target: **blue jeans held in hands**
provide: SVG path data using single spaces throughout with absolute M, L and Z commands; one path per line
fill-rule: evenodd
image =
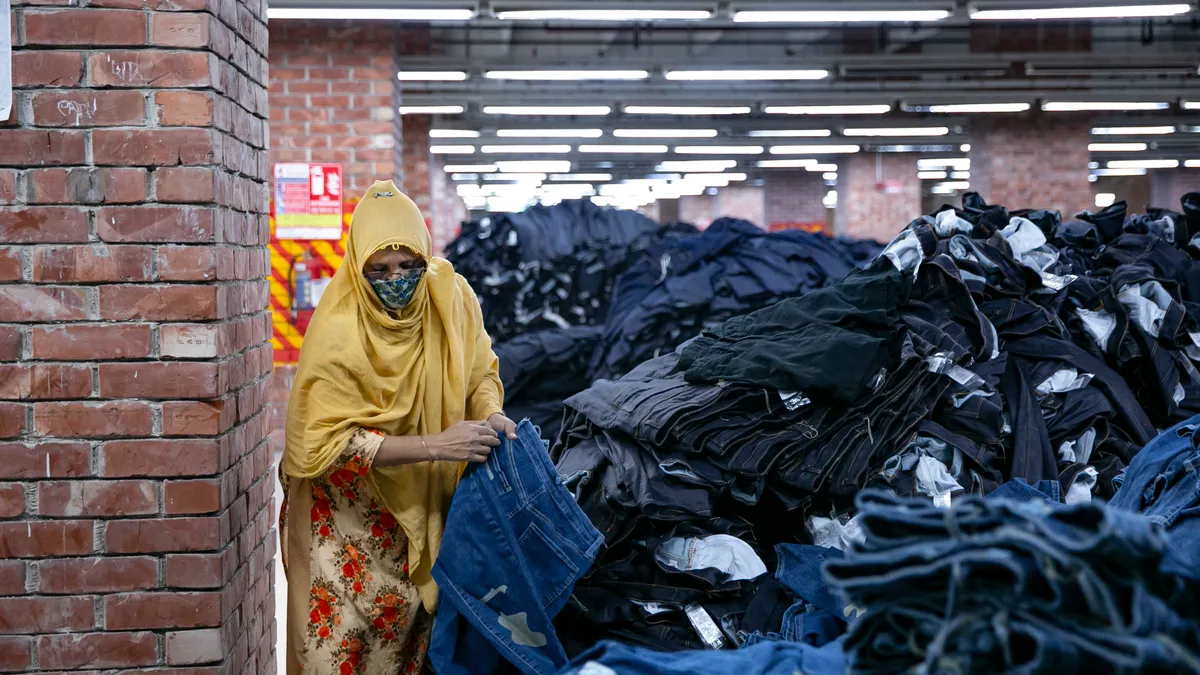
M 1109 503 L 1110 507 L 1143 514 L 1164 527 L 1168 534 L 1168 550 L 1163 565 L 1164 571 L 1200 580 L 1200 416 L 1196 416 L 1169 429 L 1155 438 L 1136 455 L 1123 474 L 1115 479 L 1117 492 Z
M 549 675 L 564 667 L 569 662 L 550 622 L 567 603 L 576 581 L 588 570 L 603 540 L 561 482 L 536 428 L 526 419 L 518 425 L 518 440 L 510 441 L 501 434 L 502 445 L 493 451 L 486 463 L 470 466 L 459 484 L 448 515 L 441 551 L 432 572 L 440 590 L 440 603 L 430 645 L 429 662 L 439 675 L 490 673 L 505 660 L 526 674 Z

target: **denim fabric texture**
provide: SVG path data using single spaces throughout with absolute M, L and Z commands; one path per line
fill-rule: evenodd
M 471 465 L 459 484 L 449 512 L 444 535 L 447 544 L 432 570 L 440 591 L 440 599 L 428 659 L 438 675 L 489 673 L 506 661 L 523 673 L 543 675 L 556 672 L 567 664 L 567 657 L 551 622 L 569 600 L 575 581 L 588 570 L 603 540 L 565 488 L 546 454 L 546 445 L 536 428 L 526 419 L 518 425 L 518 440 L 510 441 L 501 434 L 502 443 L 483 464 Z
M 769 640 L 759 641 L 755 639 L 755 644 L 739 650 L 718 652 L 699 650 L 666 654 L 613 642 L 601 643 L 580 655 L 561 675 L 727 675 L 734 673 L 741 675 L 842 675 L 845 671 L 845 661 L 839 644 L 835 643 L 826 648 L 820 649 L 797 643 Z

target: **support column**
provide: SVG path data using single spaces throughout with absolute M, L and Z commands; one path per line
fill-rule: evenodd
M 803 170 L 795 171 L 779 171 L 771 170 L 765 174 L 765 186 L 766 212 L 764 226 L 768 228 L 778 225 L 804 225 L 825 227 L 827 218 L 827 210 L 824 204 L 824 197 L 829 190 L 821 173 Z
M 894 153 L 853 154 L 839 161 L 838 200 L 835 216 L 834 233 L 839 236 L 874 240 L 886 243 L 913 220 L 921 215 L 921 188 L 917 173 L 916 157 L 910 154 Z
M 1088 181 L 1090 155 L 1089 150 L 1091 119 L 1085 115 L 1035 112 L 1027 115 L 981 115 L 972 117 L 970 124 L 971 189 L 979 192 L 988 203 L 1002 205 L 1014 210 L 1024 208 L 1059 210 L 1066 219 L 1081 211 L 1095 209 L 1092 188 Z
M 106 672 L 152 672 L 275 673 L 273 482 L 264 408 L 272 356 L 267 301 L 267 31 L 264 2 L 181 0 L 173 2 L 93 2 L 90 8 L 13 7 L 15 107 L 0 142 L 0 344 L 0 626 L 3 669 L 24 672 L 100 669 Z
M 1179 211 L 1181 207 L 1180 200 L 1186 193 L 1200 191 L 1200 168 L 1182 168 L 1167 170 L 1151 170 L 1149 174 L 1151 189 L 1150 205 L 1175 211 Z

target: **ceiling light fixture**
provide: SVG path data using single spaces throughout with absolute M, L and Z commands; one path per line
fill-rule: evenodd
M 714 145 L 708 146 L 676 146 L 675 152 L 681 154 L 702 154 L 725 155 L 758 155 L 762 154 L 764 150 L 763 146 L 740 146 L 726 145 L 722 146 Z
M 649 77 L 649 72 L 644 70 L 542 70 L 500 71 L 485 71 L 485 78 L 496 80 L 562 81 L 613 80 L 641 80 Z
M 826 172 L 822 174 L 823 180 L 830 181 L 836 181 L 838 177 L 838 172 Z
M 1142 176 L 1147 174 L 1147 170 L 1143 168 L 1137 169 L 1130 169 L 1098 169 L 1094 170 L 1089 174 L 1092 176 Z
M 430 148 L 430 153 L 435 154 L 473 154 L 476 150 L 475 146 L 471 145 L 432 145 Z
M 757 162 L 757 168 L 779 168 L 798 169 L 807 168 L 818 164 L 818 160 L 814 159 L 789 159 L 785 160 L 765 160 Z
M 672 172 L 685 173 L 689 172 L 706 173 L 713 173 L 720 172 L 737 166 L 737 161 L 733 160 L 671 160 L 660 162 L 656 168 L 656 172 Z
M 965 190 L 970 189 L 970 183 L 967 181 L 949 181 L 938 184 L 945 189 L 954 190 Z
M 1195 160 L 1186 160 L 1183 165 L 1187 168 L 1200 168 L 1200 159 Z
M 1012 113 L 1028 111 L 1032 105 L 1028 103 L 982 103 L 980 104 L 954 104 L 929 106 L 928 111 L 932 113 L 947 114 L 993 113 Z
M 617 129 L 612 132 L 614 137 L 621 138 L 709 138 L 716 137 L 718 133 L 716 129 Z
M 603 153 L 630 154 L 664 154 L 670 149 L 665 145 L 640 145 L 632 144 L 628 145 L 612 144 L 605 144 L 603 145 L 583 145 L 579 146 L 579 152 L 596 154 Z
M 977 10 L 970 12 L 971 20 L 1058 20 L 1161 17 L 1188 13 L 1190 9 L 1189 4 L 1160 4 L 1155 5 L 1089 6 L 1072 6 L 1052 8 Z
M 429 131 L 430 138 L 445 139 L 476 138 L 480 136 L 480 132 L 475 130 L 453 129 L 433 129 Z
M 949 133 L 949 127 L 909 127 L 905 128 L 849 128 L 843 129 L 843 135 L 849 137 L 898 137 L 921 136 L 943 136 Z
M 1184 101 L 1181 103 L 1181 107 L 1186 110 L 1200 110 L 1200 101 Z
M 947 177 L 947 171 L 919 171 L 917 175 L 919 180 L 945 180 Z
M 1042 110 L 1049 112 L 1127 111 L 1136 111 L 1159 110 L 1168 108 L 1170 104 L 1163 102 L 1108 102 L 1051 101 L 1042 103 Z
M 495 132 L 497 137 L 506 138 L 600 138 L 604 132 L 600 129 L 499 129 Z
M 474 164 L 470 165 L 445 165 L 442 169 L 447 173 L 493 173 L 497 171 L 497 166 L 492 164 Z
M 837 154 L 850 154 L 859 152 L 861 148 L 857 145 L 783 145 L 779 146 L 771 146 L 770 153 L 774 155 L 787 155 L 791 154 L 808 155 Z
M 665 79 L 672 81 L 775 81 L 820 80 L 829 76 L 829 71 L 817 69 L 811 70 L 671 70 L 665 72 Z
M 612 174 L 606 173 L 581 173 L 577 174 L 557 174 L 549 176 L 549 180 L 554 181 L 589 182 L 607 182 L 612 180 Z
M 1120 127 L 1096 127 L 1091 130 L 1092 135 L 1164 135 L 1176 133 L 1176 127 L 1172 126 L 1124 126 Z
M 748 132 L 748 136 L 752 137 L 769 138 L 818 138 L 831 136 L 832 132 L 827 129 L 815 129 L 811 130 L 752 130 Z
M 292 8 L 269 7 L 267 11 L 267 18 L 273 20 L 302 19 L 371 20 L 410 21 L 468 21 L 475 17 L 475 12 L 471 9 L 461 8 L 435 9 L 391 8 L 348 8 L 340 7 L 306 8 L 300 7 Z
M 766 106 L 763 111 L 768 114 L 797 115 L 851 115 L 884 114 L 891 111 L 892 106 L 888 104 L 872 104 L 868 105 L 826 105 L 804 106 Z
M 929 158 L 925 159 L 918 159 L 917 164 L 919 170 L 939 169 L 946 168 L 954 170 L 970 170 L 971 161 L 969 158 Z
M 573 21 L 617 21 L 621 22 L 640 21 L 702 21 L 712 17 L 712 12 L 708 10 L 634 9 L 549 9 L 547 10 L 522 10 L 502 11 L 495 13 L 498 19 L 508 21 L 552 21 L 556 20 Z
M 485 154 L 565 154 L 571 152 L 571 145 L 483 145 L 481 151 Z
M 679 115 L 696 116 L 709 115 L 713 116 L 726 115 L 738 115 L 749 114 L 752 109 L 748 106 L 729 106 L 723 107 L 701 106 L 655 106 L 629 105 L 624 107 L 624 112 L 628 114 L 651 115 Z
M 400 81 L 465 81 L 469 75 L 463 71 L 399 71 L 396 78 Z
M 733 173 L 718 172 L 714 173 L 693 173 L 685 174 L 679 179 L 683 181 L 694 180 L 703 180 L 722 179 L 728 182 L 739 182 L 747 180 L 748 176 L 744 173 Z
M 571 171 L 571 161 L 501 161 L 496 163 L 501 173 L 566 173 Z
M 1141 152 L 1148 149 L 1147 143 L 1090 143 L 1088 147 L 1089 152 Z
M 836 172 L 839 167 L 835 164 L 828 164 L 818 163 L 806 167 L 806 171 L 811 172 Z
M 734 12 L 734 21 L 738 23 L 857 23 L 861 22 L 880 23 L 909 22 L 935 22 L 948 18 L 952 13 L 944 9 L 925 10 L 878 11 L 868 10 L 844 10 L 822 11 L 798 10 L 751 10 Z
M 444 114 L 448 115 L 461 114 L 465 111 L 464 106 L 456 105 L 434 105 L 432 106 L 399 106 L 399 112 L 401 115 L 422 114 Z
M 491 115 L 518 115 L 541 116 L 606 116 L 611 112 L 611 108 L 607 106 L 484 106 L 483 113 Z
M 1107 168 L 1114 169 L 1143 169 L 1178 168 L 1179 164 L 1179 160 L 1113 160 L 1106 163 Z

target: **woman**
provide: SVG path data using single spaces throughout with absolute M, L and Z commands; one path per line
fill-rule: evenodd
M 288 583 L 288 674 L 417 673 L 423 666 L 438 591 L 429 573 L 440 546 L 444 520 L 457 482 L 467 462 L 484 462 L 502 433 L 516 439 L 516 425 L 502 413 L 503 392 L 476 295 L 447 261 L 430 256 L 430 238 L 418 208 L 391 181 L 375 183 L 355 209 L 344 263 L 327 289 L 306 334 L 289 406 L 286 449 L 280 471 L 286 497 L 281 514 L 281 541 Z

